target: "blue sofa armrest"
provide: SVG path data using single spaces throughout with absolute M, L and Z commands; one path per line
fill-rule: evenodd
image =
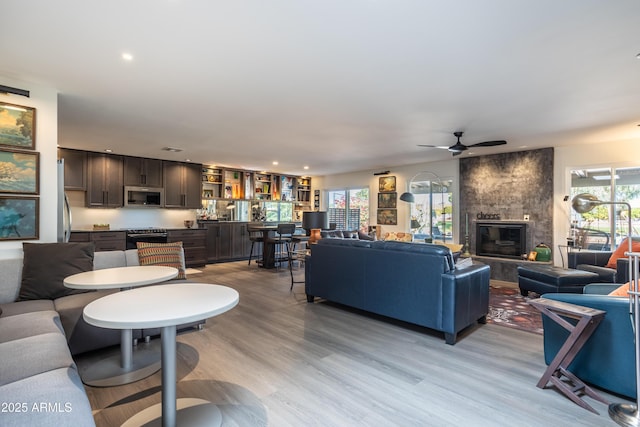
M 599 266 L 603 267 L 607 264 L 612 252 L 608 251 L 574 250 L 576 251 L 570 251 L 568 255 L 568 268 L 574 268 L 581 264 L 585 264 Z
M 619 284 L 605 283 L 595 283 L 587 285 L 583 288 L 583 294 L 592 294 L 601 295 L 605 296 L 616 289 L 620 286 Z
M 463 269 L 457 269 L 442 275 L 442 330 L 446 333 L 455 333 L 478 320 L 485 321 L 488 313 L 489 297 L 490 266 L 481 264 L 476 264 Z
M 599 275 L 598 280 L 602 282 L 612 283 L 616 282 L 617 272 L 615 269 L 600 266 L 585 264 L 580 264 L 576 266 L 576 269 L 595 273 Z
M 569 367 L 569 371 L 573 373 L 582 380 L 607 390 L 635 399 L 636 395 L 635 370 L 635 350 L 634 337 L 629 312 L 629 298 L 590 294 L 549 293 L 542 296 L 546 298 L 565 302 L 606 311 L 605 317 L 585 344 Z M 543 314 L 544 340 L 544 355 L 546 365 L 551 362 L 568 337 L 569 332 Z M 574 324 L 575 320 L 567 319 Z

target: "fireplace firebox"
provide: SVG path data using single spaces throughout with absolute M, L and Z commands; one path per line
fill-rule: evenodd
M 476 222 L 476 255 L 481 256 L 520 259 L 521 255 L 526 253 L 526 224 L 501 222 L 500 223 L 490 222 Z

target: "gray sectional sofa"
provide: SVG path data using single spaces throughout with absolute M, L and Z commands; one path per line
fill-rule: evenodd
M 68 295 L 53 299 L 18 301 L 23 274 L 23 258 L 0 259 L 0 405 L 0 426 L 94 426 L 92 411 L 72 356 L 85 352 L 120 344 L 120 331 L 93 327 L 82 319 L 82 310 L 90 302 L 114 291 L 98 291 Z M 99 269 L 139 264 L 136 250 L 97 252 L 93 255 L 93 269 Z M 134 331 L 134 337 L 140 338 L 141 331 Z
M 447 246 L 393 241 L 368 241 L 353 239 L 340 239 L 324 238 L 311 247 L 311 255 L 306 258 L 305 287 L 308 302 L 313 302 L 315 296 L 363 310 L 444 332 L 446 343 L 455 344 L 458 332 L 478 321 L 485 322 L 488 311 L 490 267 L 486 265 L 476 264 L 463 268 L 456 268 L 453 255 Z

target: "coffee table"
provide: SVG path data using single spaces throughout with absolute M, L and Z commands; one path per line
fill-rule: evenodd
M 120 354 L 106 357 L 93 364 L 86 369 L 81 369 L 81 376 L 85 384 L 98 387 L 104 387 L 127 384 L 144 378 L 160 370 L 160 354 L 156 351 L 136 351 L 134 358 L 133 348 L 132 329 L 122 329 L 121 334 Z M 115 289 L 126 290 L 136 287 L 159 283 L 176 277 L 179 271 L 175 268 L 164 266 L 129 266 L 95 270 L 76 274 L 63 279 L 64 286 L 74 289 L 93 290 L 102 290 Z
M 161 328 L 162 354 L 162 403 L 146 409 L 126 421 L 123 426 L 156 425 L 169 426 L 200 425 L 221 425 L 222 417 L 218 408 L 210 402 L 202 399 L 176 399 L 176 325 L 201 320 L 221 314 L 235 307 L 239 301 L 239 293 L 231 288 L 218 285 L 199 283 L 183 283 L 139 288 L 106 296 L 86 305 L 83 315 L 86 322 L 99 327 L 119 329 L 148 328 Z

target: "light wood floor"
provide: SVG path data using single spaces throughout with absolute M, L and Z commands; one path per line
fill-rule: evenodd
M 607 405 L 586 398 L 601 414 L 596 415 L 581 408 L 553 389 L 538 389 L 535 385 L 544 371 L 542 336 L 490 324 L 478 325 L 463 333 L 455 346 L 446 345 L 442 334 L 406 324 L 379 318 L 326 302 L 306 303 L 303 284 L 297 284 L 291 293 L 288 270 L 265 270 L 243 262 L 208 265 L 201 274 L 189 276 L 189 280 L 228 285 L 240 291 L 240 303 L 236 308 L 207 322 L 203 330 L 178 335 L 178 396 L 203 398 L 216 404 L 223 413 L 223 426 L 507 426 L 615 426 L 607 414 Z M 145 408 L 161 401 L 161 376 L 159 372 L 146 379 L 129 385 L 107 388 L 86 387 L 98 426 L 113 427 Z M 607 398 L 617 403 L 622 399 L 602 393 Z M 295 275 L 301 280 L 304 274 L 300 271 Z

